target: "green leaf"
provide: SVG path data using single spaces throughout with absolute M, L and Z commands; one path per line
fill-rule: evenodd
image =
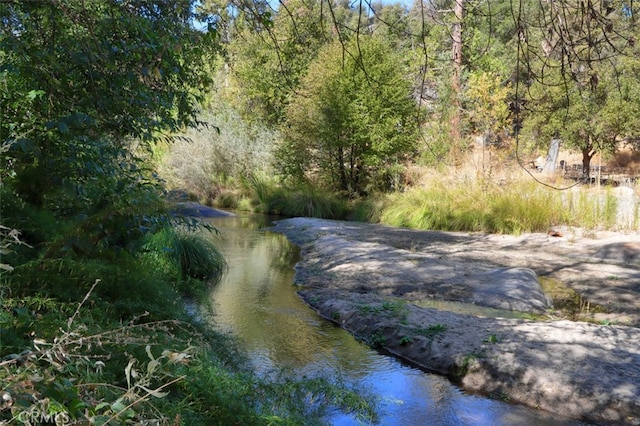
M 41 96 L 45 94 L 46 93 L 42 90 L 32 90 L 27 93 L 27 100 L 28 98 L 31 102 L 32 101 L 36 98 Z
M 103 402 L 99 404 L 95 407 L 95 409 L 96 411 L 101 410 L 105 408 L 111 408 L 111 404 L 107 402 Z
M 124 404 L 122 398 L 120 398 L 111 404 L 111 410 L 115 413 L 119 413 L 123 411 L 127 406 L 127 404 Z

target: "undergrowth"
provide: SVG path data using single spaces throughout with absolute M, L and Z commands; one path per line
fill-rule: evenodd
M 0 374 L 1 390 L 0 422 L 4 424 L 152 424 L 165 425 L 220 424 L 322 424 L 322 417 L 331 406 L 356 411 L 363 419 L 372 420 L 375 416 L 370 400 L 328 379 L 318 378 L 296 381 L 286 379 L 269 381 L 255 376 L 247 367 L 231 340 L 188 322 L 171 320 L 145 322 L 145 315 L 103 329 L 91 319 L 91 294 L 101 284 L 97 280 L 83 300 L 64 322 L 63 315 L 70 312 L 70 305 L 58 306 L 50 300 L 45 304 L 55 308 L 47 313 L 41 313 L 33 303 L 28 306 L 33 315 L 56 316 L 57 330 L 40 329 L 41 320 L 34 324 L 29 336 L 30 343 L 23 351 L 7 353 L 6 349 L 17 349 L 3 346 Z M 2 330 L 9 328 L 15 311 L 24 302 L 4 298 L 1 312 Z

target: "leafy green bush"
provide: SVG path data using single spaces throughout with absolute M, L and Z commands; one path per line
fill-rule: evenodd
M 39 249 L 48 242 L 59 238 L 70 229 L 69 221 L 62 220 L 50 211 L 38 209 L 21 200 L 19 196 L 5 185 L 0 183 L 0 193 L 2 220 L 2 225 L 19 231 L 21 240 L 27 245 L 17 245 L 12 248 L 12 253 L 2 253 L 5 260 L 15 264 L 35 258 L 39 254 Z
M 396 50 L 384 40 L 374 37 L 364 36 L 350 42 L 336 41 L 322 48 L 301 81 L 301 88 L 294 93 L 286 111 L 286 125 L 281 127 L 283 138 L 275 153 L 277 170 L 283 175 L 299 182 L 319 182 L 323 187 L 358 195 L 377 189 L 393 190 L 395 167 L 415 155 L 417 133 L 415 101 L 411 97 L 411 85 L 398 64 L 402 62 Z

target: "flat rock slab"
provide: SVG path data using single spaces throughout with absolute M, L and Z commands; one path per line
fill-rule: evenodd
M 308 271 L 298 276 L 305 286 L 331 288 L 331 283 L 338 283 L 339 289 L 357 292 L 372 292 L 416 301 L 434 299 L 465 302 L 493 308 L 531 313 L 542 313 L 551 306 L 539 283 L 535 272 L 527 268 L 496 267 L 475 262 L 466 264 L 435 254 L 402 249 L 375 242 L 363 242 L 335 235 L 318 234 L 316 238 L 303 245 L 304 255 L 298 266 L 299 271 Z M 280 221 L 275 229 L 290 235 Z M 334 280 L 328 281 L 323 278 L 329 274 Z
M 498 309 L 532 313 L 541 313 L 551 307 L 551 303 L 545 295 L 539 283 L 537 275 L 529 268 L 498 268 L 481 273 L 473 273 L 465 277 L 464 284 L 472 289 L 472 293 L 469 299 L 471 303 Z
M 548 302 L 535 283 L 537 275 L 546 275 L 568 284 L 630 324 L 640 325 L 640 251 L 638 235 L 607 235 L 600 239 L 587 239 L 564 230 L 561 238 L 540 234 L 505 236 L 409 230 L 366 224 L 299 218 L 279 221 L 275 227 L 301 248 L 301 260 L 296 267 L 296 282 L 302 286 L 301 297 L 324 317 L 340 325 L 362 340 L 425 369 L 447 375 L 464 389 L 595 423 L 640 425 L 640 328 L 622 325 L 600 325 L 562 320 L 537 322 L 517 319 L 485 318 L 415 306 L 412 302 L 439 298 L 533 312 L 544 310 Z
M 591 306 L 598 305 L 606 313 L 590 314 L 597 320 L 640 326 L 640 233 L 586 232 L 579 229 L 560 229 L 561 238 L 543 234 L 524 234 L 519 236 L 475 234 L 456 232 L 422 231 L 363 223 L 335 221 L 307 218 L 295 218 L 277 222 L 275 230 L 283 233 L 295 244 L 300 246 L 303 257 L 298 278 L 307 285 L 322 285 L 316 275 L 336 267 L 332 272 L 346 280 L 344 284 L 356 289 L 360 281 L 362 291 L 374 291 L 413 300 L 436 298 L 455 301 L 459 292 L 461 297 L 474 298 L 459 287 L 453 277 L 481 274 L 502 268 L 518 268 L 531 269 L 537 276 L 555 279 L 579 293 Z M 532 312 L 537 311 L 545 302 L 540 296 L 532 304 Z M 407 275 L 392 266 L 402 266 L 412 262 L 416 268 L 406 267 Z M 342 262 L 351 259 L 354 270 L 350 273 Z M 358 273 L 358 256 L 368 261 L 360 266 L 363 273 Z M 381 285 L 372 290 L 369 281 Z M 517 300 L 516 292 L 511 292 L 512 299 Z M 522 310 L 515 303 L 512 309 Z M 426 281 L 431 287 L 421 285 Z M 320 253 L 328 259 L 326 263 Z

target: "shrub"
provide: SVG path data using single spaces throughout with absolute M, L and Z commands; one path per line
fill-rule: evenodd
M 201 201 L 209 203 L 217 202 L 216 198 L 223 193 L 225 188 L 237 185 L 257 170 L 268 171 L 271 166 L 273 149 L 277 135 L 275 132 L 255 124 L 248 124 L 231 108 L 224 104 L 218 104 L 210 110 L 205 112 L 201 118 L 208 125 L 195 129 L 189 129 L 184 135 L 169 146 L 162 162 L 161 171 L 171 186 L 181 188 L 197 195 Z
M 286 111 L 286 122 L 282 129 L 283 138 L 275 152 L 277 170 L 283 175 L 299 181 L 318 182 L 324 187 L 359 195 L 377 189 L 392 190 L 398 174 L 396 167 L 415 154 L 417 133 L 415 101 L 411 97 L 411 87 L 398 64 L 401 60 L 391 45 L 375 37 L 363 37 L 346 43 L 335 42 L 324 47 L 309 67 Z

